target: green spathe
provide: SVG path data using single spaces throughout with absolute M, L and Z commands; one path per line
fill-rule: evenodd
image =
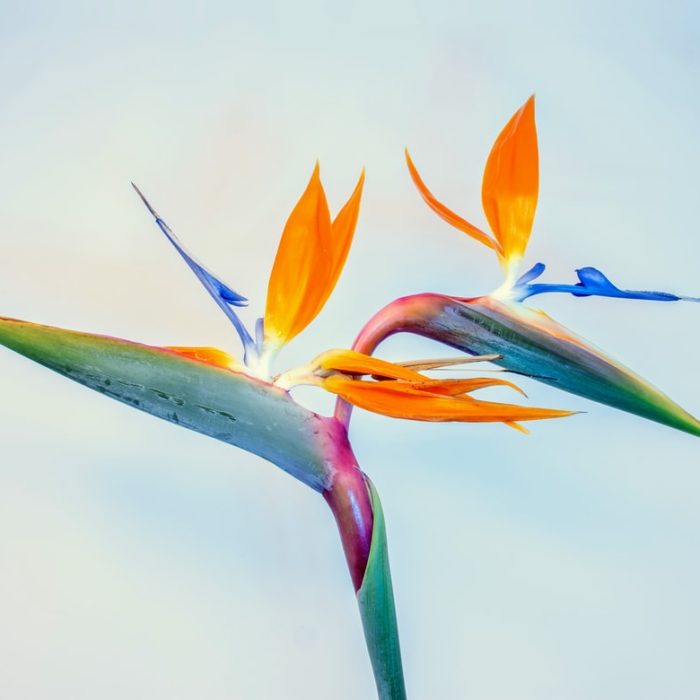
M 485 298 L 463 303 L 458 302 L 445 308 L 449 323 L 455 333 L 456 347 L 478 354 L 497 353 L 503 357 L 495 362 L 508 370 L 531 376 L 552 386 L 695 435 L 700 437 L 700 422 L 662 392 L 634 372 L 578 337 L 546 315 L 515 303 L 506 303 Z M 542 321 L 539 325 L 528 322 L 528 316 L 541 315 Z
M 114 338 L 78 332 L 0 317 L 0 344 L 92 389 L 153 415 L 252 452 L 272 462 L 317 491 L 322 491 L 331 481 L 333 469 L 326 456 L 326 444 L 334 438 L 329 434 L 328 420 L 296 404 L 286 391 L 252 377 L 181 356 L 171 351 Z
M 622 364 L 614 360 L 543 313 L 517 302 L 499 300 L 490 296 L 465 299 L 427 293 L 398 298 L 374 315 L 355 341 L 354 349 L 370 354 L 390 335 L 403 332 L 414 333 L 446 344 L 472 355 L 498 355 L 494 362 L 507 370 L 527 376 L 557 388 L 692 434 L 700 437 L 700 421 L 651 384 Z

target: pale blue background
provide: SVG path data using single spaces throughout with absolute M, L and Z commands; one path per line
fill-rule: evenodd
M 418 200 L 401 161 L 405 144 L 440 197 L 478 224 L 483 224 L 478 193 L 483 164 L 493 139 L 512 112 L 535 90 L 541 150 L 541 198 L 528 262 L 548 261 L 553 281 L 565 281 L 577 265 L 596 264 L 623 286 L 700 294 L 698 218 L 700 14 L 692 2 L 272 3 L 2 3 L 0 27 L 0 314 L 162 344 L 211 344 L 238 351 L 232 331 L 149 220 L 127 183 L 134 178 L 195 252 L 252 299 L 252 314 L 260 312 L 278 235 L 318 156 L 333 210 L 347 197 L 363 164 L 368 183 L 355 245 L 336 293 L 323 314 L 281 357 L 281 370 L 332 346 L 347 345 L 373 310 L 398 295 L 427 290 L 466 295 L 490 291 L 500 279 L 490 252 L 443 224 Z M 0 354 L 0 697 L 25 700 L 372 698 L 374 690 L 349 580 L 331 516 L 318 496 L 257 458 L 113 403 L 7 352 Z M 700 566 L 700 464 L 697 439 L 530 383 L 532 403 L 588 411 L 564 421 L 535 425 L 529 438 L 499 426 L 407 424 L 357 412 L 352 431 L 358 456 L 382 493 L 387 518 L 408 685 L 412 698 L 503 700 L 687 700 L 700 697 Z M 660 386 L 689 410 L 699 413 L 699 307 L 563 297 L 540 300 L 547 311 Z M 424 340 L 394 339 L 382 351 L 390 359 L 445 353 Z M 306 391 L 300 399 L 330 411 L 330 398 Z

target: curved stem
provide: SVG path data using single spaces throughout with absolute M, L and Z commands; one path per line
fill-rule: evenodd
M 332 482 L 323 494 L 336 520 L 356 595 L 367 647 L 372 665 L 379 700 L 405 700 L 406 695 L 387 547 L 384 519 L 380 501 L 375 488 L 359 467 L 349 444 L 345 427 L 335 419 L 328 419 L 333 440 L 326 447 L 333 474 Z
M 330 419 L 334 438 L 332 445 L 334 453 L 331 458 L 334 474 L 332 481 L 323 494 L 335 517 L 355 591 L 361 587 L 370 552 L 373 527 L 373 508 L 364 475 L 360 469 L 350 446 L 344 426 L 335 419 Z
M 444 307 L 445 297 L 436 294 L 424 293 L 399 298 L 393 301 L 378 311 L 365 325 L 355 339 L 352 348 L 367 355 L 371 355 L 382 341 L 395 333 L 415 331 L 416 320 L 422 319 L 438 312 Z M 339 398 L 336 402 L 334 415 L 347 429 L 352 413 L 352 406 L 343 399 Z

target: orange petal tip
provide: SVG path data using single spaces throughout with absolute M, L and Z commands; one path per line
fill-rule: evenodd
M 269 281 L 264 323 L 266 346 L 276 349 L 296 336 L 318 315 L 332 292 L 343 269 L 356 228 L 364 179 L 364 168 L 350 198 L 332 222 L 324 190 L 320 178 L 320 168 L 317 160 L 307 187 L 290 215 L 284 228 Z
M 325 378 L 322 382 L 324 387 L 357 407 L 390 417 L 433 422 L 503 422 L 507 424 L 523 421 L 565 417 L 573 414 L 569 411 L 521 406 L 481 401 L 468 396 L 454 396 L 437 394 L 418 389 L 409 382 L 394 380 L 377 382 L 356 380 L 336 375 Z
M 238 371 L 244 368 L 234 357 L 219 349 L 211 347 L 167 346 L 163 348 L 189 359 L 198 361 L 215 366 L 234 371 Z
M 533 93 L 511 118 L 499 134 L 489 154 L 484 171 L 482 186 L 482 204 L 490 226 L 502 249 L 504 267 L 510 267 L 513 260 L 518 261 L 525 252 L 532 228 L 537 204 L 539 184 L 539 169 L 537 136 L 535 120 L 535 97 Z
M 481 243 L 494 250 L 500 255 L 501 249 L 499 242 L 495 240 L 479 228 L 470 223 L 450 209 L 438 200 L 428 188 L 418 172 L 412 160 L 408 150 L 406 147 L 405 154 L 406 163 L 412 180 L 427 205 L 447 223 L 470 236 Z

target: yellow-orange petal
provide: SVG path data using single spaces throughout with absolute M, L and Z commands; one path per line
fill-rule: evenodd
M 334 290 L 345 264 L 353 239 L 359 214 L 360 205 L 365 177 L 365 173 L 363 168 L 356 186 L 350 197 L 331 224 L 329 247 L 330 251 L 329 260 L 325 260 L 321 263 L 328 266 L 327 273 L 327 278 L 323 284 L 323 293 L 318 296 L 315 309 L 309 309 L 310 321 L 317 316 Z
M 352 195 L 332 224 L 327 202 L 320 179 L 318 163 L 316 164 L 310 182 L 286 223 L 269 280 L 264 322 L 265 343 L 269 347 L 278 348 L 301 332 L 320 312 L 336 284 L 348 254 L 357 221 L 364 177 L 363 173 Z
M 325 378 L 322 382 L 325 389 L 341 397 L 350 403 L 366 410 L 392 417 L 422 421 L 439 422 L 459 421 L 464 422 L 504 422 L 509 424 L 515 421 L 535 420 L 561 417 L 572 415 L 570 411 L 518 406 L 509 404 L 480 401 L 470 397 L 441 396 L 414 388 L 409 383 L 398 381 L 388 381 L 376 382 L 352 380 L 335 375 Z
M 343 269 L 351 246 L 358 218 L 365 176 L 364 167 L 355 188 L 349 199 L 334 219 L 331 226 L 332 234 L 332 267 L 327 286 L 327 294 L 323 300 L 323 304 L 333 291 Z
M 516 391 L 522 395 L 526 396 L 525 392 L 517 385 L 509 381 L 496 378 L 478 378 L 454 379 L 432 379 L 411 383 L 414 388 L 432 393 L 453 396 L 457 396 L 481 389 L 497 386 L 506 386 Z
M 501 244 L 486 233 L 477 227 L 467 221 L 436 199 L 419 174 L 413 162 L 407 149 L 405 149 L 405 157 L 410 175 L 416 187 L 424 200 L 433 211 L 449 224 L 494 250 L 500 255 L 502 251 Z
M 243 366 L 233 357 L 227 353 L 219 349 L 211 347 L 167 346 L 164 349 L 192 359 L 216 366 L 235 371 L 243 370 Z
M 295 337 L 313 318 L 328 275 L 328 264 L 331 258 L 330 238 L 331 228 L 330 214 L 320 178 L 319 166 L 317 162 L 307 187 L 288 218 L 282 234 L 269 280 L 264 318 L 265 342 L 278 347 Z
M 484 171 L 482 187 L 482 205 L 491 228 L 501 246 L 504 266 L 508 267 L 523 256 L 530 236 L 537 204 L 539 181 L 538 150 L 533 94 L 513 116 L 500 133 L 491 150 Z
M 427 377 L 409 368 L 396 364 L 352 350 L 344 349 L 335 349 L 323 353 L 310 363 L 315 368 L 320 370 L 340 372 L 345 374 L 366 375 L 390 379 L 399 379 L 407 381 L 430 381 Z

